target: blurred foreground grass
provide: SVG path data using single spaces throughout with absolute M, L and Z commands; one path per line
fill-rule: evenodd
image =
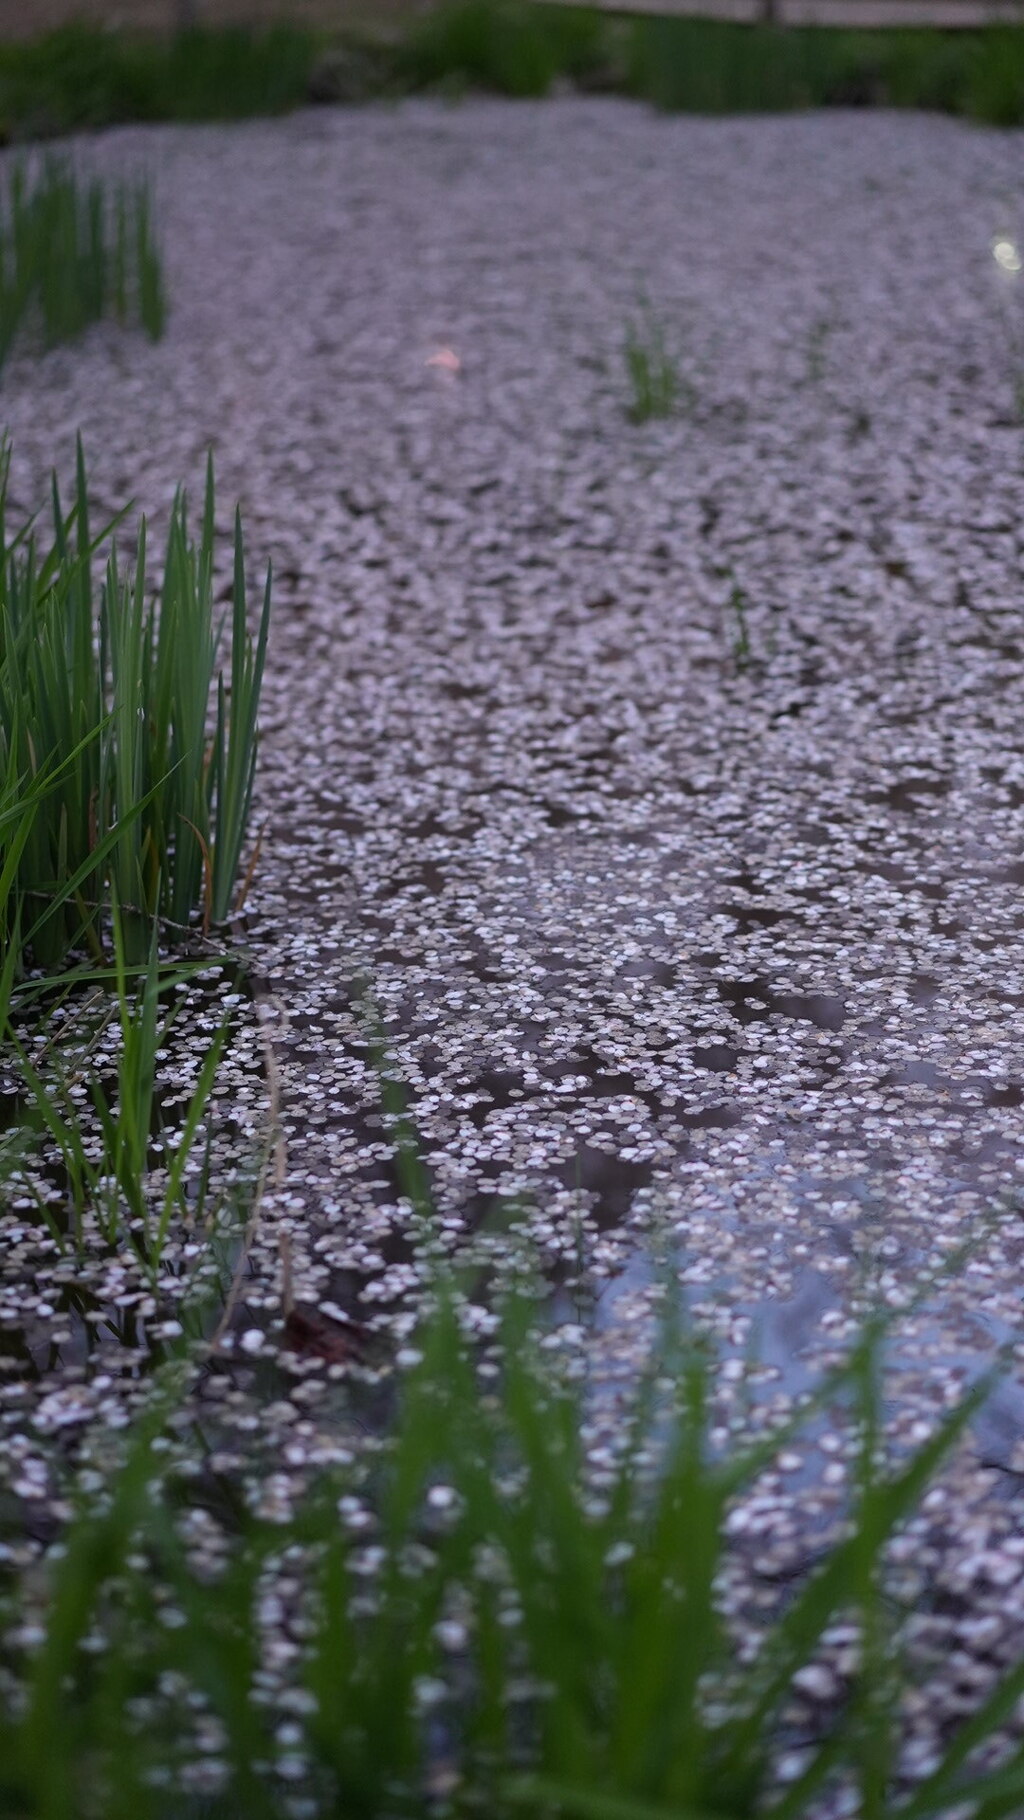
M 987 1391 L 982 1380 L 914 1452 L 883 1461 L 881 1324 L 874 1321 L 795 1421 L 720 1454 L 713 1444 L 711 1361 L 699 1335 L 681 1329 L 670 1300 L 651 1368 L 618 1412 L 619 1447 L 588 1449 L 593 1387 L 567 1377 L 538 1343 L 531 1295 L 508 1300 L 481 1361 L 461 1330 L 459 1297 L 435 1280 L 430 1313 L 409 1348 L 390 1438 L 317 1482 L 290 1514 L 255 1519 L 208 1482 L 197 1512 L 193 1477 L 167 1453 L 166 1427 L 181 1407 L 183 1360 L 136 1428 L 123 1463 L 51 1552 L 43 1586 L 0 1565 L 0 1812 L 26 1820 L 235 1820 L 436 1820 L 487 1815 L 490 1820 L 818 1820 L 825 1811 L 878 1820 L 994 1819 L 1022 1811 L 1024 1751 L 1011 1722 L 1024 1689 L 1024 1661 L 1009 1666 L 913 1787 L 900 1766 L 901 1703 L 910 1686 L 899 1664 L 887 1545 L 913 1512 Z M 724 1594 L 729 1513 L 813 1415 L 845 1411 L 850 1520 L 751 1640 Z M 843 1696 L 793 1754 L 792 1681 L 825 1650 L 839 1620 L 856 1628 L 858 1662 Z

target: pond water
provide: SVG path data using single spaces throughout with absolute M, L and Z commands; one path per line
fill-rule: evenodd
M 436 1211 L 430 1241 L 466 1263 L 482 1304 L 523 1243 L 558 1293 L 544 1316 L 608 1383 L 634 1380 L 657 1326 L 648 1258 L 668 1250 L 687 1305 L 718 1336 L 722 1425 L 741 1416 L 746 1356 L 762 1375 L 753 1421 L 790 1407 L 874 1297 L 897 1307 L 931 1274 L 936 1286 L 891 1342 L 888 1417 L 894 1446 L 912 1443 L 1018 1328 L 1023 1277 L 1024 1056 L 1023 437 L 992 241 L 1024 193 L 1021 138 L 918 116 L 666 121 L 624 103 L 571 99 L 547 107 L 414 104 L 232 128 L 112 134 L 95 155 L 156 168 L 172 313 L 156 349 L 97 332 L 81 349 L 4 369 L 15 488 L 34 507 L 70 422 L 81 424 L 102 507 L 132 491 L 157 518 L 214 444 L 221 500 L 241 499 L 254 558 L 275 560 L 276 602 L 256 818 L 266 825 L 246 933 L 280 1081 L 286 1174 L 266 1195 L 203 1397 L 214 1407 L 226 1469 L 259 1498 L 261 1443 L 294 1433 L 283 1502 L 337 1442 L 346 1386 L 403 1343 L 414 1321 L 424 1240 L 394 1155 L 397 1111 L 384 1109 L 376 1040 L 382 1038 Z M 1020 1386 L 1010 1371 L 915 1536 L 922 1573 L 949 1592 L 951 1635 L 970 1609 L 1024 1634 L 1024 1584 L 1018 1584 Z M 0 1463 L 21 1495 L 63 1464 L 47 1399 L 67 1388 L 36 1332 L 9 1352 L 0 1390 Z M 645 295 L 678 359 L 685 412 L 633 426 L 622 338 Z M 778 1474 L 757 1530 L 796 1551 L 809 1482 L 802 1463 Z M 105 1373 L 75 1354 L 80 1435 L 124 1413 Z M 280 1325 L 285 1277 L 302 1324 Z

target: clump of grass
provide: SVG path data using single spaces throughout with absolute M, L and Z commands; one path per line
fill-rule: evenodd
M 810 383 L 817 384 L 824 378 L 826 367 L 826 353 L 829 340 L 835 329 L 835 322 L 832 317 L 823 315 L 813 321 L 807 334 L 807 375 Z
M 0 777 L 0 933 L 4 937 L 0 954 L 0 1038 L 6 1030 L 16 980 L 20 971 L 21 943 L 21 907 L 18 900 L 17 883 L 22 856 L 31 835 L 40 801 L 51 781 L 45 773 L 38 773 L 26 786 L 17 767 L 17 751 L 20 744 L 19 729 L 16 722 L 8 730 L 5 770 Z
M 119 185 L 112 193 L 99 178 L 82 181 L 67 163 L 50 158 L 32 181 L 23 163 L 15 164 L 0 210 L 0 364 L 23 329 L 37 327 L 46 346 L 74 339 L 104 315 L 115 315 L 122 324 L 137 318 L 153 340 L 163 335 L 166 313 L 161 264 L 153 233 L 147 185 Z
M 813 105 L 815 60 L 804 71 L 806 35 L 767 27 L 723 25 L 715 20 L 665 18 L 638 21 L 630 42 L 630 81 L 634 91 L 665 110 L 716 113 L 735 111 L 767 111 Z
M 6 772 L 0 778 L 0 988 L 0 1062 L 6 1092 L 15 1094 L 16 1123 L 0 1131 L 0 1208 L 14 1178 L 24 1208 L 34 1193 L 39 1214 L 59 1249 L 81 1252 L 94 1231 L 111 1247 L 126 1236 L 155 1276 L 173 1218 L 210 1225 L 207 1203 L 209 1143 L 198 1181 L 187 1173 L 212 1097 L 228 1034 L 227 1018 L 216 1028 L 173 1138 L 166 1136 L 157 1065 L 181 1007 L 181 993 L 192 974 L 210 961 L 160 963 L 157 951 L 158 923 L 154 920 L 144 965 L 129 964 L 124 920 L 115 899 L 109 916 L 113 966 L 71 968 L 56 978 L 19 980 L 23 965 L 22 919 L 25 907 L 17 889 L 21 862 L 46 801 L 98 742 L 103 727 L 92 730 L 62 761 L 25 780 L 17 771 L 18 727 L 9 729 Z M 30 1039 L 39 1033 L 41 1009 L 88 988 L 101 988 L 90 996 L 92 1034 L 81 1055 L 73 1053 L 62 1022 L 37 1049 Z M 123 827 L 112 828 L 77 873 L 59 882 L 41 915 L 60 913 L 76 896 L 89 865 L 105 865 L 144 804 L 136 804 Z M 21 1167 L 30 1148 L 39 1163 L 41 1145 L 57 1165 L 61 1188 L 57 1206 L 39 1192 L 35 1175 Z M 115 1078 L 105 1083 L 91 1061 L 92 1049 L 113 1021 L 117 1032 Z M 137 947 L 140 920 L 133 914 L 130 931 Z M 159 1195 L 153 1196 L 153 1170 L 160 1167 Z M 80 1096 L 84 1082 L 87 1095 L 85 1116 Z M 170 994 L 170 1010 L 161 1011 L 161 1001 Z M 104 991 L 113 984 L 113 1006 Z
M 157 952 L 158 926 L 154 921 L 148 956 L 144 968 L 129 968 L 122 919 L 115 904 L 112 922 L 117 1049 L 116 1078 L 109 1090 L 94 1072 L 88 1072 L 87 1084 L 93 1117 L 87 1126 L 72 1091 L 62 1056 L 51 1052 L 38 1067 L 15 1036 L 12 1040 L 15 1073 L 26 1097 L 28 1118 L 59 1159 L 65 1186 L 59 1221 L 42 1201 L 39 1209 L 59 1247 L 64 1250 L 67 1236 L 80 1251 L 86 1236 L 86 1221 L 90 1220 L 110 1247 L 126 1234 L 141 1256 L 157 1268 L 173 1216 L 187 1217 L 186 1172 L 202 1122 L 208 1111 L 228 1033 L 228 1023 L 222 1022 L 210 1042 L 178 1131 L 169 1148 L 161 1146 L 163 1189 L 155 1207 L 151 1195 L 152 1134 L 159 1126 L 158 1061 L 181 1005 L 177 1001 L 164 1016 L 160 996 L 182 984 L 187 976 L 181 967 L 162 968 Z
M 54 482 L 51 545 L 41 552 L 35 530 L 8 536 L 5 523 L 6 463 L 0 471 L 0 773 L 7 797 L 6 822 L 0 814 L 0 928 L 5 954 L 52 969 L 83 943 L 102 955 L 105 919 L 115 898 L 121 906 L 132 961 L 145 961 L 154 915 L 183 930 L 199 916 L 205 927 L 226 921 L 234 902 L 249 818 L 257 754 L 257 716 L 270 614 L 269 572 L 255 641 L 248 634 L 242 522 L 236 512 L 229 655 L 225 668 L 214 601 L 214 482 L 210 464 L 198 542 L 190 540 L 185 495 L 174 501 L 161 585 L 153 595 L 148 581 L 146 521 L 140 525 L 133 568 L 124 567 L 112 545 L 104 581 L 95 588 L 85 461 L 79 443 L 74 508 L 65 516 Z
M 629 84 L 633 91 L 665 109 L 709 113 L 786 110 L 818 106 L 857 105 L 925 108 L 958 114 L 993 124 L 1010 125 L 1024 120 L 1024 32 L 1020 27 L 952 32 L 921 28 L 865 31 L 825 27 L 783 27 L 675 17 L 638 20 L 629 41 Z
M 453 1297 L 437 1284 L 436 1309 L 416 1339 L 420 1361 L 404 1381 L 393 1436 L 366 1477 L 326 1477 L 286 1525 L 242 1519 L 230 1549 L 196 1580 L 173 1489 L 155 1449 L 172 1402 L 156 1403 L 96 1512 L 80 1514 L 52 1565 L 41 1642 L 5 1647 L 8 1698 L 0 1706 L 0 1807 L 29 1820 L 76 1812 L 95 1820 L 181 1820 L 213 1811 L 280 1820 L 295 1812 L 425 1820 L 431 1815 L 551 1816 L 553 1820 L 810 1819 L 838 1778 L 854 1792 L 857 1813 L 892 1820 L 1014 1812 L 1024 1796 L 1024 1745 L 1010 1746 L 1000 1768 L 977 1769 L 973 1756 L 1011 1716 L 1024 1690 L 1024 1663 L 1015 1664 L 949 1742 L 941 1760 L 909 1795 L 898 1784 L 897 1694 L 884 1554 L 991 1386 L 981 1381 L 915 1451 L 881 1462 L 881 1328 L 873 1322 L 800 1417 L 724 1455 L 712 1445 L 710 1352 L 668 1319 L 653 1367 L 624 1411 L 619 1461 L 596 1480 L 585 1456 L 588 1391 L 556 1372 L 531 1337 L 536 1313 L 525 1298 L 507 1306 L 498 1335 L 499 1376 L 483 1385 L 461 1337 Z M 743 1652 L 719 1604 L 729 1514 L 805 1419 L 845 1407 L 852 1463 L 850 1524 L 765 1624 L 757 1652 Z M 809 1738 L 796 1780 L 777 1780 L 791 1685 L 839 1618 L 857 1624 L 861 1660 L 845 1703 Z M 297 1652 L 279 1714 L 267 1689 L 265 1609 L 284 1609 L 274 1581 L 284 1573 Z M 219 1786 L 191 1795 L 195 1716 L 218 1736 Z
M 556 79 L 577 79 L 600 68 L 606 26 L 598 12 L 581 8 L 517 4 L 515 0 L 450 0 L 414 22 L 396 50 L 396 73 L 402 85 L 477 87 L 517 97 L 545 96 Z
M 957 100 L 963 97 L 962 110 L 978 120 L 997 127 L 1019 126 L 1024 118 L 1024 32 L 1019 25 L 996 27 L 974 36 L 964 59 L 965 68 L 964 87 L 957 95 Z
M 645 307 L 641 316 L 627 325 L 624 347 L 624 356 L 630 389 L 628 416 L 633 423 L 642 424 L 654 418 L 670 417 L 686 396 L 677 360 L 668 345 L 662 324 L 649 307 Z
M 282 24 L 261 32 L 235 28 L 192 28 L 165 39 L 156 34 L 130 34 L 76 22 L 34 39 L 0 45 L 0 126 L 10 138 L 44 137 L 130 121 L 226 119 L 283 112 L 307 101 L 319 48 L 318 35 L 294 25 Z

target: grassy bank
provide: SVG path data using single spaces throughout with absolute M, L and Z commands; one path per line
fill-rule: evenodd
M 522 4 L 512 0 L 455 0 L 387 36 L 336 36 L 280 25 L 264 32 L 198 29 L 169 39 L 70 27 L 27 42 L 0 45 L 0 135 L 11 140 L 136 121 L 215 120 L 279 113 L 312 101 L 355 101 L 435 90 L 453 97 L 472 88 L 514 96 L 544 96 L 558 83 L 625 94 L 667 109 L 713 113 L 837 106 L 923 107 L 1005 127 L 1024 122 L 1024 26 L 959 32 L 918 29 L 884 31 L 750 26 L 698 19 L 613 17 L 584 8 Z

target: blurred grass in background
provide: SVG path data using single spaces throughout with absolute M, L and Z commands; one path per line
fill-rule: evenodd
M 155 341 L 164 331 L 166 310 L 160 257 L 152 226 L 149 189 L 146 183 L 106 185 L 97 177 L 82 178 L 66 161 L 50 157 L 31 175 L 21 159 L 14 163 L 6 190 L 0 185 L 0 366 L 24 328 L 35 329 L 46 346 L 74 339 L 105 315 L 113 315 L 123 325 L 136 318 Z
M 31 138 L 131 122 L 211 120 L 275 114 L 300 105 L 306 98 L 319 43 L 314 33 L 284 25 L 259 34 L 240 29 L 186 31 L 169 38 L 114 33 L 76 23 L 37 39 L 0 45 L 0 133 L 7 138 Z
M 616 16 L 583 7 L 530 4 L 530 0 L 452 0 L 433 9 L 376 27 L 356 26 L 334 33 L 299 24 L 192 29 L 169 36 L 111 31 L 79 23 L 36 38 L 0 44 L 0 139 L 36 137 L 127 122 L 220 120 L 280 113 L 312 101 L 358 101 L 435 90 L 451 96 L 473 89 L 513 96 L 542 97 L 559 84 L 625 94 L 669 110 L 721 113 L 843 105 L 928 108 L 1000 126 L 1024 123 L 1024 25 L 953 31 L 920 28 L 876 30 L 738 24 L 697 18 Z

